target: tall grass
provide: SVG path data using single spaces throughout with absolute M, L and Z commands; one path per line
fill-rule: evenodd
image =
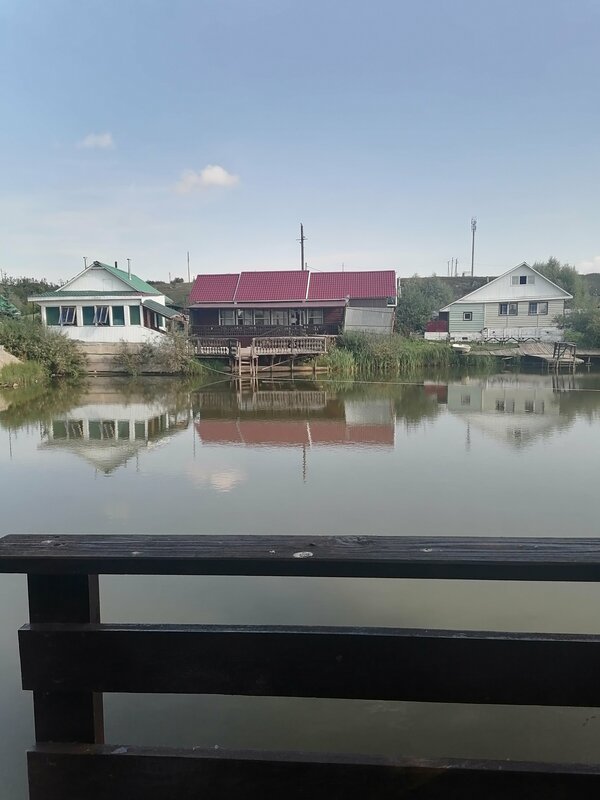
M 409 339 L 396 334 L 387 336 L 356 333 L 346 333 L 338 338 L 336 347 L 323 360 L 333 373 L 349 375 L 356 374 L 368 375 L 409 373 L 424 368 L 447 368 L 460 364 L 460 356 L 446 343 L 433 342 Z
M 11 363 L 6 365 L 0 369 L 0 386 L 18 388 L 30 386 L 40 383 L 45 383 L 48 378 L 47 372 L 42 365 L 37 362 L 30 361 L 19 363 Z

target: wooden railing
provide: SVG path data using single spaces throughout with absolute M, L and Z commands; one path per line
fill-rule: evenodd
M 291 336 L 338 335 L 341 331 L 341 324 L 322 324 L 318 325 L 293 326 L 285 325 L 237 325 L 232 326 L 220 325 L 190 325 L 190 332 L 192 336 L 227 338 L 236 338 L 241 337 L 246 338 L 280 336 Z
M 489 798 L 518 800 L 596 797 L 600 786 L 600 758 L 591 764 L 511 762 L 506 760 L 385 758 L 334 753 L 233 751 L 197 748 L 186 750 L 103 744 L 102 693 L 108 692 L 189 693 L 290 697 L 337 698 L 492 704 L 600 707 L 600 636 L 596 635 L 348 627 L 100 624 L 98 574 L 325 576 L 341 578 L 424 578 L 474 580 L 600 581 L 600 539 L 469 539 L 383 537 L 207 536 L 30 536 L 8 536 L 0 541 L 0 571 L 28 574 L 30 621 L 19 633 L 23 687 L 33 692 L 36 745 L 28 754 L 30 800 L 171 800 L 175 798 L 323 800 L 365 800 Z
M 192 336 L 190 340 L 192 344 L 194 355 L 221 357 L 236 357 L 239 347 L 239 343 L 236 339 L 201 337 Z
M 252 340 L 252 355 L 255 356 L 275 354 L 304 355 L 315 355 L 327 353 L 327 338 L 323 336 L 301 337 L 294 336 L 290 337 L 273 337 L 256 338 Z

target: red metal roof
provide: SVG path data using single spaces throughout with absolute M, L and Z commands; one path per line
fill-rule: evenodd
M 306 299 L 308 280 L 309 275 L 308 271 L 301 271 L 246 272 L 241 273 L 239 284 L 235 296 L 235 302 L 278 301 L 300 301 Z
M 234 297 L 239 278 L 238 274 L 209 274 L 205 275 L 198 275 L 191 290 L 189 301 L 190 303 L 201 302 L 232 302 Z
M 308 300 L 328 300 L 348 298 L 380 298 L 395 297 L 397 292 L 395 272 L 391 270 L 383 271 L 335 272 L 311 273 L 308 296 Z
M 350 272 L 333 272 L 281 271 L 243 272 L 239 275 L 235 274 L 214 275 L 198 275 L 190 294 L 190 304 L 203 303 L 234 302 L 238 303 L 315 301 L 396 297 L 396 278 L 394 270 Z

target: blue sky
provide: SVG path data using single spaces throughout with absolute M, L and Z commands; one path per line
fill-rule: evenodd
M 66 278 L 80 270 L 83 257 L 127 264 L 145 278 L 186 275 L 186 251 L 190 250 L 192 272 L 222 272 L 253 268 L 298 268 L 298 226 L 304 222 L 308 266 L 320 270 L 394 268 L 402 275 L 445 273 L 447 260 L 458 256 L 460 271 L 470 264 L 470 216 L 478 215 L 476 272 L 495 275 L 520 262 L 555 256 L 586 271 L 599 270 L 600 102 L 600 4 L 595 0 L 304 0 L 0 0 L 0 87 L 3 113 L 0 128 L 0 268 L 10 273 Z

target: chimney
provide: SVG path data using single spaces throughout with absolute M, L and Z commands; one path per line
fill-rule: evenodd
M 115 269 L 119 268 L 118 267 L 118 263 L 116 260 L 114 263 Z

